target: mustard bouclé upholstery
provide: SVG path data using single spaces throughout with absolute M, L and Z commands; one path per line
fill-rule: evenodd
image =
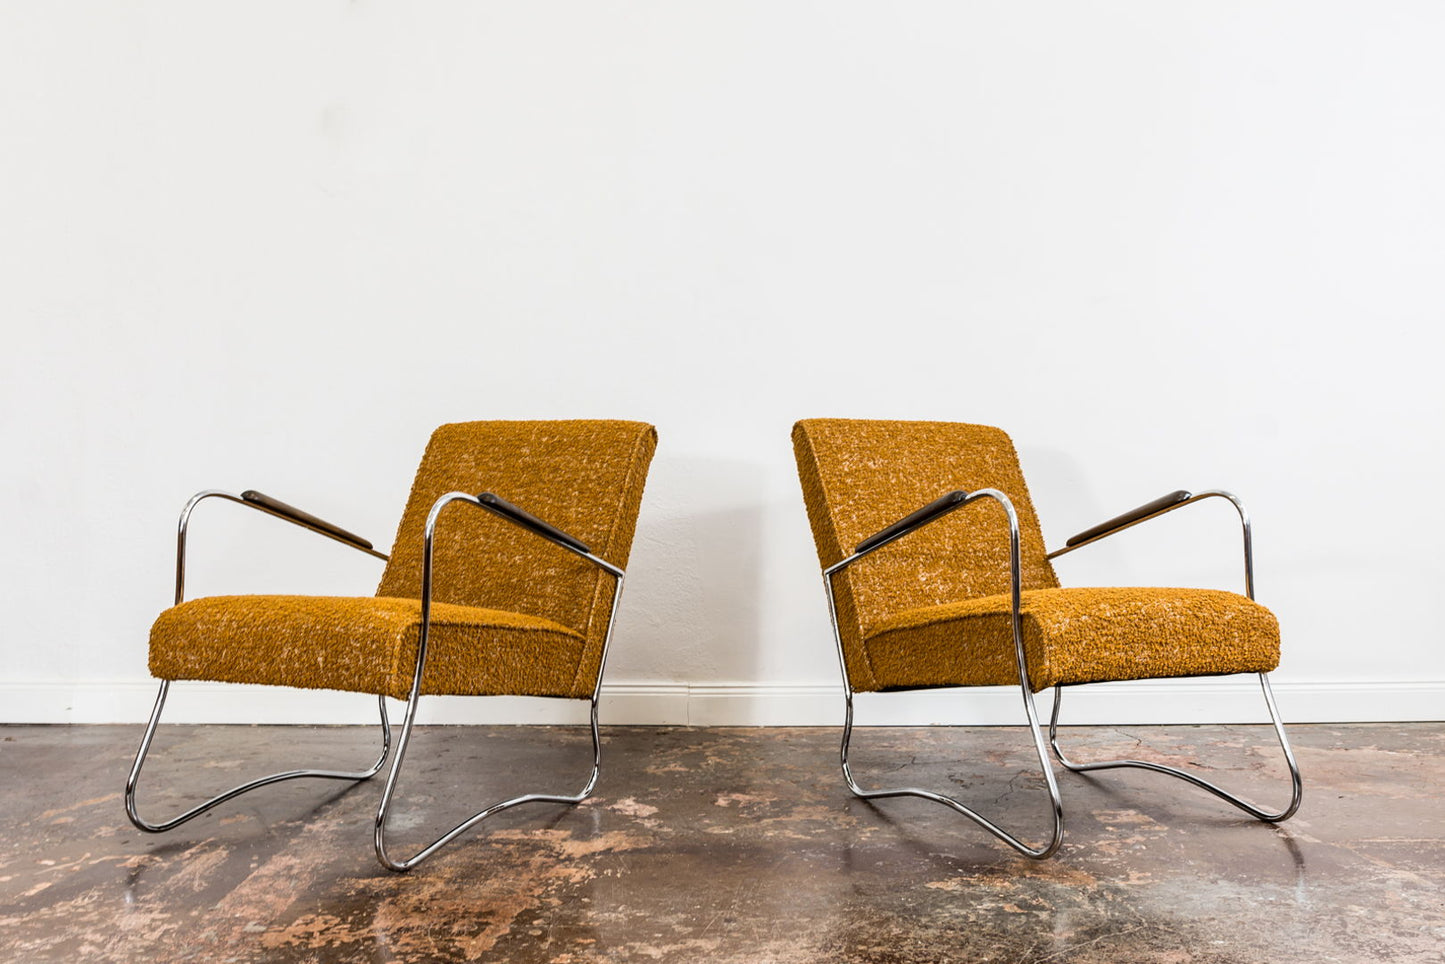
M 1242 595 L 1218 590 L 1151 588 L 1062 588 L 1025 591 L 1021 601 L 1022 628 L 1031 689 L 1038 691 L 1055 685 L 1172 676 L 1272 671 L 1278 665 L 1278 625 L 1272 613 Z M 1018 681 L 1011 624 L 1011 596 L 1004 594 L 905 611 L 870 628 L 863 644 L 878 677 L 893 689 L 947 685 L 1015 685 Z
M 1269 671 L 1279 663 L 1279 628 L 1271 612 L 1244 596 L 1217 590 L 1137 588 L 1061 588 L 1046 553 L 1039 524 L 1010 438 L 995 427 L 939 422 L 816 419 L 797 422 L 792 436 L 807 510 L 821 564 L 825 569 L 850 555 L 858 543 L 949 491 L 993 488 L 1010 497 L 1020 524 L 1023 635 L 1032 689 L 1095 681 Z M 993 501 L 980 499 L 855 562 L 834 577 L 838 624 L 850 686 L 859 691 L 1018 683 L 1011 624 L 1009 532 L 1005 511 Z
M 419 636 L 424 527 L 432 505 L 445 493 L 490 491 L 586 543 L 594 555 L 625 569 L 656 436 L 652 426 L 635 421 L 479 421 L 444 425 L 433 434 L 416 475 L 376 597 L 232 596 L 192 600 L 161 613 L 151 631 L 150 668 L 157 678 L 276 684 L 408 696 Z M 598 679 L 614 589 L 614 578 L 586 560 L 476 506 L 454 503 L 442 512 L 435 535 L 431 631 L 421 693 L 464 695 L 515 694 L 588 698 Z
M 205 597 L 163 612 L 152 630 L 152 672 L 167 679 L 202 679 L 295 686 L 314 683 L 326 688 L 407 698 L 411 686 L 420 624 L 420 600 L 383 597 L 361 598 L 262 595 Z M 585 648 L 582 635 L 541 617 L 433 602 L 423 692 L 477 695 L 556 695 L 557 682 L 574 674 Z

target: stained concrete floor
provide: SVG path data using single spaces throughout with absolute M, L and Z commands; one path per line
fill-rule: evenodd
M 1299 816 L 1278 828 L 1253 822 L 1203 793 L 1157 774 L 1115 771 L 1092 778 L 1060 774 L 1069 830 L 1062 853 L 1042 864 L 1020 858 L 956 815 L 921 800 L 852 800 L 836 771 L 836 730 L 607 728 L 600 791 L 578 808 L 541 804 L 508 810 L 406 876 L 383 872 L 371 854 L 370 827 L 381 786 L 292 781 L 242 797 L 164 836 L 140 834 L 124 818 L 120 791 L 138 727 L 0 727 L 0 961 L 502 961 L 565 964 L 593 960 L 684 962 L 1140 962 L 1445 961 L 1445 724 L 1298 726 L 1291 729 L 1307 785 Z M 581 773 L 589 760 L 585 732 L 576 728 L 441 727 L 419 731 L 396 820 L 403 841 L 461 818 L 468 802 L 490 801 L 565 767 Z M 1042 781 L 1028 772 L 1029 748 L 1017 729 L 860 730 L 853 760 L 861 779 L 906 780 L 954 792 L 1034 838 L 1044 831 Z M 358 728 L 172 727 L 141 784 L 143 811 L 161 815 L 198 800 L 198 792 L 274 768 L 318 762 L 365 764 L 372 732 Z M 1285 790 L 1267 732 L 1255 727 L 1079 728 L 1068 735 L 1080 756 L 1129 755 L 1206 767 L 1212 776 L 1272 803 Z

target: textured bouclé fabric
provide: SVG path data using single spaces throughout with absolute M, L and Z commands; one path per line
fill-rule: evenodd
M 1009 495 L 1020 521 L 1024 589 L 1058 587 L 1058 581 L 1045 555 L 1042 537 L 1013 447 L 1006 434 L 995 428 L 939 422 L 815 419 L 796 423 L 793 440 L 805 501 L 821 564 L 825 568 L 848 556 L 859 542 L 949 491 L 995 488 Z M 856 690 L 878 690 L 894 685 L 876 675 L 862 646 L 863 628 L 899 612 L 1009 591 L 1009 529 L 1000 505 L 990 500 L 973 503 L 852 565 L 834 578 L 840 632 L 849 679 Z
M 1054 685 L 1173 676 L 1268 672 L 1278 665 L 1279 630 L 1271 611 L 1239 594 L 1216 590 L 1153 588 L 1062 588 L 1025 591 L 1021 600 L 1022 629 L 1031 687 L 1035 692 Z M 1010 595 L 1004 594 L 905 611 L 883 621 L 866 632 L 863 645 L 878 677 L 894 688 L 937 686 L 1017 684 L 1018 676 L 1011 624 Z
M 599 557 L 625 569 L 656 435 L 652 426 L 637 422 L 588 420 L 580 421 L 491 421 L 443 425 L 433 434 L 420 465 L 375 599 L 283 596 L 221 597 L 186 602 L 161 614 L 151 633 L 151 669 L 159 678 L 223 680 L 406 695 L 411 685 L 419 620 L 424 527 L 432 505 L 445 493 L 490 491 L 583 541 Z M 433 622 L 422 692 L 467 695 L 503 693 L 573 697 L 590 697 L 598 678 L 614 590 L 613 578 L 584 559 L 476 506 L 456 503 L 443 510 L 436 529 L 433 577 Z
M 151 670 L 156 677 L 281 685 L 383 694 L 404 700 L 409 695 L 419 636 L 420 600 L 381 597 L 257 596 L 204 597 L 166 610 L 153 626 Z M 423 693 L 557 695 L 558 681 L 571 679 L 585 646 L 580 634 L 541 617 L 433 602 Z
M 1126 679 L 1268 671 L 1278 664 L 1279 630 L 1273 614 L 1244 596 L 1216 590 L 1059 588 L 1011 440 L 998 428 L 957 423 L 820 419 L 797 422 L 792 437 L 805 501 L 820 561 L 825 569 L 849 555 L 860 541 L 951 490 L 998 489 L 1010 498 L 1020 522 L 1023 633 L 1031 687 Z M 850 684 L 856 691 L 1018 683 L 1011 627 L 1008 523 L 1003 511 L 993 500 L 979 500 L 861 559 L 834 577 L 838 622 Z

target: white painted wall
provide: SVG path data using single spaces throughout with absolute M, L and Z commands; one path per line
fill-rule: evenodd
M 1442 585 L 1441 323 L 1445 318 L 1445 8 L 1433 2 L 1066 3 L 660 2 L 154 3 L 0 4 L 0 399 L 4 719 L 139 719 L 148 707 L 145 630 L 170 597 L 174 515 L 199 487 L 259 488 L 388 544 L 426 434 L 440 421 L 506 417 L 620 417 L 652 420 L 661 431 L 610 671 L 610 720 L 830 722 L 839 718 L 837 670 L 787 435 L 796 417 L 829 415 L 938 418 L 1003 424 L 1017 439 L 1051 546 L 1088 524 L 1174 488 L 1231 487 L 1256 514 L 1259 593 L 1286 627 L 1280 702 L 1294 719 L 1440 718 L 1445 692 Z M 191 591 L 370 593 L 377 563 L 237 507 L 211 504 L 196 517 Z M 1239 586 L 1236 534 L 1226 506 L 1215 501 L 1060 562 L 1064 580 Z M 366 702 L 225 695 L 201 687 L 177 704 L 180 718 L 366 718 Z M 1016 697 L 1000 692 L 961 704 L 866 703 L 871 719 L 1017 719 Z M 1190 716 L 1192 695 L 1145 685 L 1144 695 L 1079 701 L 1087 718 Z M 530 704 L 433 718 L 554 717 Z

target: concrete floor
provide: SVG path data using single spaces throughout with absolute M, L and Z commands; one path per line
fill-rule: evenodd
M 962 818 L 922 800 L 852 800 L 836 769 L 836 730 L 607 728 L 600 792 L 578 808 L 534 804 L 505 812 L 408 875 L 386 873 L 373 860 L 370 837 L 380 780 L 357 786 L 301 781 L 261 789 L 162 836 L 140 834 L 123 817 L 121 790 L 139 727 L 0 727 L 0 961 L 448 961 L 877 962 L 1316 962 L 1445 961 L 1445 724 L 1296 726 L 1291 731 L 1307 785 L 1300 815 L 1278 828 L 1253 822 L 1204 793 L 1154 773 L 1112 771 L 1095 779 L 1060 773 L 1069 831 L 1060 855 L 1042 864 L 1019 858 Z M 544 774 L 585 772 L 589 747 L 580 728 L 427 728 L 410 751 L 397 823 L 404 840 L 452 824 L 475 804 L 535 786 Z M 1029 749 L 1019 729 L 859 730 L 853 762 L 861 780 L 907 780 L 959 794 L 1032 839 L 1044 832 L 1042 780 L 1028 772 Z M 206 726 L 170 728 L 142 782 L 142 810 L 158 816 L 265 768 L 369 763 L 371 729 Z M 1272 804 L 1284 796 L 1282 769 L 1262 727 L 1130 727 L 1073 729 L 1068 738 L 1083 758 L 1117 754 L 1205 766 L 1212 777 Z

